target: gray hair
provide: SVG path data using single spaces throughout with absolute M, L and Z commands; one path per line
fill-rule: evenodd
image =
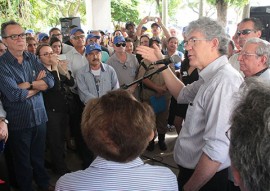
M 255 191 L 270 190 L 270 114 L 270 85 L 261 81 L 257 78 L 249 78 L 251 79 L 246 79 L 244 89 L 241 93 L 242 98 L 233 113 L 231 120 L 232 124 L 231 127 L 231 140 L 229 152 L 230 154 L 232 164 L 239 173 L 244 186 L 249 191 L 257 190 Z
M 248 44 L 256 44 L 258 45 L 256 50 L 256 54 L 259 56 L 266 56 L 267 58 L 267 59 L 266 63 L 269 68 L 270 64 L 270 43 L 266 41 L 259 38 L 251 38 L 245 43 L 244 47 L 245 46 Z
M 190 23 L 186 29 L 185 34 L 188 35 L 193 32 L 196 31 L 201 32 L 207 39 L 211 40 L 215 38 L 217 38 L 219 42 L 219 45 L 218 50 L 221 55 L 226 55 L 228 50 L 228 46 L 229 40 L 225 32 L 225 30 L 218 22 L 211 19 L 207 17 L 203 17 L 199 19 Z

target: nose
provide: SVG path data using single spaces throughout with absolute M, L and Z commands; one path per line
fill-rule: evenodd
M 243 60 L 243 58 L 241 54 L 238 54 L 238 56 L 237 60 L 239 61 Z

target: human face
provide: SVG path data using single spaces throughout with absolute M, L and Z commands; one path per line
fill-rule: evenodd
M 120 53 L 124 53 L 126 48 L 126 42 L 121 42 L 113 45 L 115 52 Z
M 59 40 L 58 42 L 54 42 L 51 46 L 52 49 L 55 54 L 59 55 L 61 52 L 61 43 Z
M 126 52 L 130 53 L 131 55 L 133 52 L 134 47 L 132 42 L 126 42 Z
M 100 68 L 101 58 L 101 52 L 97 50 L 93 50 L 91 53 L 86 55 L 86 57 L 88 61 L 91 68 L 92 69 L 98 69 Z
M 172 38 L 168 43 L 167 47 L 170 52 L 175 52 L 177 50 L 178 44 L 178 40 L 174 38 Z
M 53 37 L 57 37 L 62 43 L 62 36 L 61 31 L 57 30 L 53 30 L 52 32 L 51 30 L 50 36 Z
M 85 34 L 79 31 L 78 31 L 73 35 L 71 37 L 71 42 L 75 48 L 84 47 L 85 43 Z
M 258 56 L 256 53 L 256 52 L 258 45 L 256 44 L 251 44 L 247 43 L 249 44 L 245 44 L 241 52 L 239 53 L 238 60 L 240 64 L 240 70 L 244 73 L 245 77 L 249 77 L 254 75 L 262 69 L 264 69 L 260 67 L 263 65 L 263 56 Z
M 210 59 L 212 56 L 212 50 L 211 52 L 212 46 L 211 41 L 206 39 L 204 35 L 200 32 L 199 31 L 195 31 L 187 35 L 187 40 L 185 44 L 185 50 L 189 51 L 188 52 L 188 57 L 190 61 L 190 65 L 197 68 L 201 70 L 206 67 L 206 66 L 212 62 L 212 59 Z
M 140 40 L 140 45 L 145 46 L 149 46 L 149 38 L 145 37 L 142 37 Z
M 4 54 L 5 53 L 7 49 L 5 45 L 2 43 L 0 43 L 0 56 Z
M 88 39 L 86 43 L 87 45 L 95 43 L 99 44 L 98 43 L 98 39 L 94 37 L 89 39 Z
M 25 49 L 26 45 L 26 36 L 22 27 L 18 25 L 8 25 L 5 30 L 6 37 L 3 37 L 3 41 L 11 53 L 20 52 L 21 52 L 21 55 Z M 11 36 L 14 35 L 19 35 L 17 39 L 15 39 Z
M 45 46 L 41 48 L 39 53 L 39 57 L 41 61 L 43 64 L 49 66 L 47 65 L 51 65 L 51 62 L 50 61 L 53 54 L 53 51 L 51 47 L 49 46 Z
M 177 35 L 176 30 L 173 28 L 171 28 L 170 31 L 171 36 L 176 37 Z
M 159 36 L 159 35 L 161 31 L 160 27 L 156 26 L 154 26 L 150 29 L 152 29 L 152 32 L 153 36 Z
M 133 37 L 134 36 L 136 31 L 135 26 L 131 25 L 130 24 L 127 28 L 127 33 L 129 37 Z
M 36 53 L 37 43 L 35 40 L 30 40 L 29 42 L 28 40 L 27 47 L 27 51 L 32 53 L 35 54 Z
M 240 33 L 238 33 L 239 39 L 239 46 L 242 47 L 243 47 L 246 41 L 251 38 L 256 37 L 260 38 L 261 34 L 261 31 L 255 31 L 254 29 L 254 25 L 252 21 L 248 21 L 246 22 L 240 23 L 238 26 L 238 30 L 236 30 Z M 247 30 L 249 31 L 248 34 L 243 34 L 245 30 L 246 32 Z

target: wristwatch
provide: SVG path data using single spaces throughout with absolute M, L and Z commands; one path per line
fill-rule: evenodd
M 2 121 L 7 124 L 10 122 L 8 120 L 4 118 L 0 118 L 0 121 Z

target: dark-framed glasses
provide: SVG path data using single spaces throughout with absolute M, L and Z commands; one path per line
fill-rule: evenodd
M 230 141 L 231 137 L 231 128 L 229 128 L 225 133 L 226 136 Z
M 191 38 L 186 41 L 184 41 L 184 46 L 191 45 L 189 46 L 194 46 L 195 42 L 198 41 L 207 41 L 210 39 L 202 38 Z
M 54 54 L 53 52 L 47 52 L 39 56 L 43 56 L 46 57 L 50 56 Z
M 119 46 L 125 47 L 126 45 L 126 43 L 116 43 L 116 45 L 115 43 L 116 47 L 121 47 Z
M 5 38 L 11 38 L 13 40 L 17 40 L 20 36 L 21 39 L 25 39 L 26 38 L 26 34 L 24 33 L 20 33 L 22 34 L 13 34 L 8 36 L 2 37 Z
M 251 33 L 252 32 L 256 32 L 256 30 L 248 29 L 243 29 L 245 30 L 241 30 L 237 31 L 237 35 L 240 36 L 242 34 L 243 35 L 247 35 Z
M 57 37 L 63 34 L 59 33 L 57 34 L 52 34 L 52 37 Z

